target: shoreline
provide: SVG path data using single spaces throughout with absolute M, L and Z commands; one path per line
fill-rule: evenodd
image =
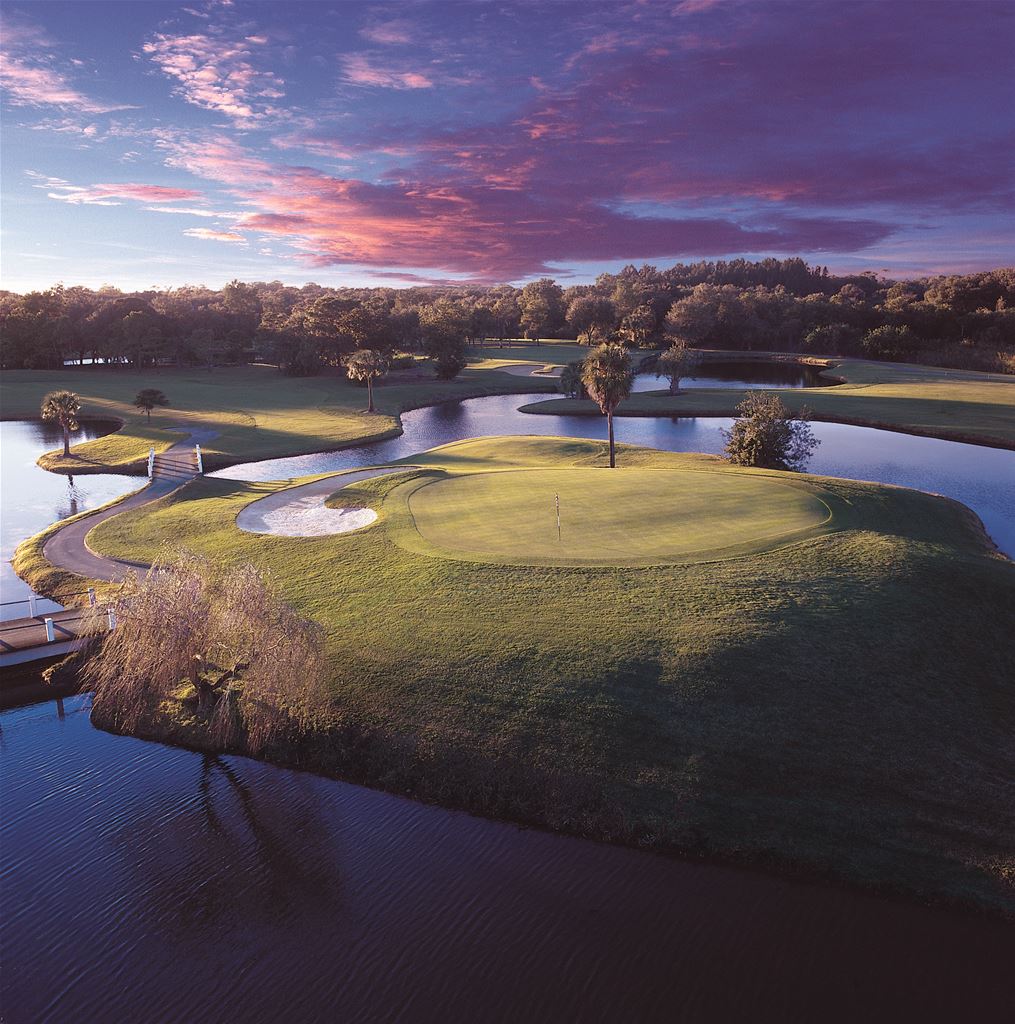
M 398 737 L 357 735 L 358 746 L 389 742 L 394 748 L 384 760 L 389 770 L 380 773 L 371 769 L 370 760 L 384 751 L 370 748 L 368 757 L 332 760 L 306 753 L 306 748 L 312 749 L 328 742 L 332 734 L 314 735 L 296 751 L 274 751 L 259 755 L 252 754 L 241 744 L 227 748 L 217 746 L 194 731 L 169 722 L 162 727 L 152 721 L 132 732 L 95 719 L 93 709 L 89 709 L 90 726 L 108 733 L 210 755 L 243 757 L 259 762 L 393 795 L 413 802 L 484 820 L 598 844 L 628 849 L 690 863 L 731 868 L 834 889 L 985 920 L 1015 922 L 1015 902 L 990 905 L 970 899 L 933 894 L 903 882 L 864 882 L 832 868 L 820 869 L 804 861 L 772 854 L 744 853 L 710 847 L 706 839 L 698 846 L 653 842 L 646 836 L 603 825 L 597 828 L 593 818 L 586 818 L 583 827 L 569 827 L 556 822 L 552 813 L 504 811 L 503 802 L 479 803 L 473 800 L 437 794 L 412 771 L 391 774 L 390 769 L 403 749 Z M 40 698 L 37 703 L 66 696 L 85 695 L 90 692 L 76 689 Z M 623 812 L 604 804 L 604 822 Z M 534 783 L 542 792 L 540 779 Z
M 930 430 L 866 419 L 819 414 L 811 409 L 808 421 L 862 427 L 890 432 L 1003 450 L 1015 450 L 1015 440 L 989 439 L 983 436 Z M 736 418 L 730 410 L 678 411 L 625 411 L 621 405 L 614 413 L 615 418 L 650 419 L 660 418 L 681 419 Z M 595 418 L 603 415 L 594 409 L 559 412 L 539 407 L 557 401 L 587 401 L 562 398 L 545 400 L 519 407 L 518 411 L 530 415 L 556 416 L 563 415 Z M 651 396 L 656 392 L 640 392 L 640 395 Z M 687 389 L 681 394 L 687 394 L 690 390 L 703 391 L 707 389 Z

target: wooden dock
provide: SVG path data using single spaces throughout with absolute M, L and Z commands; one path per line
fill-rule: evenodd
M 82 633 L 95 614 L 95 609 L 88 607 L 66 609 L 0 622 L 0 668 L 48 658 L 71 652 L 80 646 Z

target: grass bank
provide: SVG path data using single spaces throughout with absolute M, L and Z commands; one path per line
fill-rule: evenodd
M 476 358 L 454 382 L 437 381 L 429 369 L 395 371 L 375 388 L 376 414 L 365 413 L 367 391 L 337 373 L 305 378 L 286 377 L 273 367 L 259 365 L 137 373 L 122 370 L 86 368 L 62 371 L 4 371 L 4 419 L 37 419 L 42 398 L 48 391 L 67 388 L 81 395 L 83 416 L 119 420 L 124 426 L 110 435 L 73 446 L 71 458 L 63 458 L 59 451 L 48 453 L 38 461 L 47 469 L 68 473 L 144 471 L 150 445 L 162 452 L 181 439 L 180 429 L 214 430 L 217 436 L 202 444 L 206 469 L 215 469 L 236 463 L 337 449 L 399 434 L 399 413 L 446 400 L 515 392 L 554 391 L 554 382 L 515 377 L 496 370 L 507 361 Z M 131 404 L 136 393 L 144 387 L 157 387 L 169 397 L 170 407 L 153 411 L 150 421 Z M 516 360 L 525 361 L 524 348 L 513 349 Z
M 108 520 L 88 538 L 103 554 L 151 559 L 167 542 L 230 564 L 251 561 L 276 575 L 293 604 L 325 627 L 334 725 L 272 758 L 482 813 L 651 848 L 769 867 L 993 911 L 1015 911 L 1015 855 L 1011 835 L 1011 737 L 1015 731 L 1015 648 L 998 640 L 1015 634 L 1015 566 L 995 553 L 974 516 L 959 503 L 900 488 L 731 467 L 711 457 L 621 448 L 619 470 L 605 471 L 605 444 L 552 438 L 514 438 L 463 442 L 412 458 L 419 469 L 353 484 L 333 500 L 377 508 L 379 520 L 356 534 L 308 539 L 250 535 L 234 527 L 241 507 L 285 485 L 202 479 L 152 505 Z M 145 734 L 199 747 L 207 741 L 200 727 L 171 707 Z M 564 525 L 583 534 L 554 556 L 553 494 L 569 486 Z M 726 516 L 713 532 L 702 518 L 716 507 L 721 496 Z M 594 497 L 599 477 L 609 499 L 578 513 Z M 772 537 L 766 515 L 787 534 Z
M 826 375 L 843 382 L 828 388 L 776 389 L 789 409 L 810 408 L 816 420 L 864 425 L 1015 450 L 1015 380 L 1007 380 L 999 375 L 922 366 L 855 360 L 834 360 Z M 732 416 L 747 392 L 738 389 L 684 389 L 674 396 L 663 390 L 634 394 L 617 408 L 617 416 Z M 561 398 L 525 405 L 521 411 L 544 414 L 599 415 L 597 407 L 589 401 Z M 754 353 L 733 353 L 740 359 L 756 358 Z M 728 357 L 729 353 L 706 353 L 706 357 Z M 756 354 L 769 358 L 787 358 L 774 354 Z

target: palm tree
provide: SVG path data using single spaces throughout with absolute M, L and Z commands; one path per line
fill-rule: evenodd
M 64 390 L 47 393 L 44 397 L 41 406 L 41 416 L 44 421 L 57 421 L 63 430 L 64 446 L 63 456 L 70 456 L 69 436 L 71 432 L 78 430 L 79 426 L 77 415 L 80 410 L 80 399 L 74 392 Z
M 149 423 L 152 410 L 156 407 L 164 407 L 170 404 L 168 399 L 161 390 L 153 388 L 146 388 L 138 392 L 134 400 L 134 404 L 139 410 L 147 413 Z
M 624 346 L 613 343 L 605 343 L 592 350 L 584 361 L 581 379 L 589 395 L 598 405 L 602 413 L 607 416 L 608 423 L 610 467 L 615 468 L 615 448 L 613 418 L 614 412 L 620 402 L 630 394 L 633 376 L 630 356 Z
M 388 362 L 380 353 L 369 349 L 361 349 L 349 357 L 347 364 L 347 374 L 350 379 L 366 381 L 368 389 L 368 413 L 374 412 L 373 391 L 373 381 L 387 373 L 388 367 Z

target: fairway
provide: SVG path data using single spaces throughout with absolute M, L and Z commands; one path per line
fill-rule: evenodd
M 751 552 L 810 533 L 830 521 L 830 509 L 808 489 L 765 477 L 664 469 L 632 468 L 573 468 L 569 469 L 531 469 L 457 475 L 413 488 L 407 502 L 417 532 L 438 554 L 516 564 L 584 564 L 629 565 L 688 562 Z M 560 499 L 561 531 L 558 539 L 554 496 Z

